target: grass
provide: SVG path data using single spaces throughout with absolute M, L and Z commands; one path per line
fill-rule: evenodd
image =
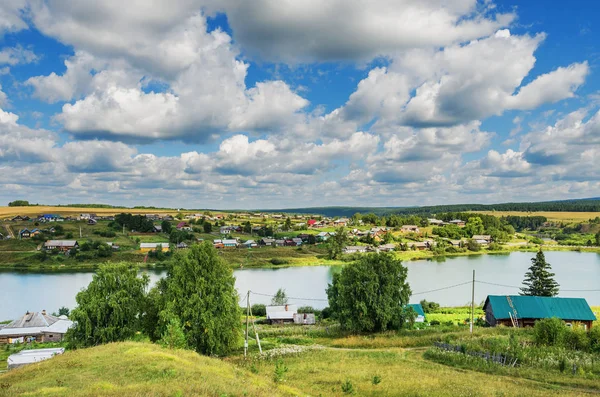
M 547 212 L 543 211 L 537 212 L 511 211 L 471 211 L 473 212 L 501 217 L 504 216 L 544 216 L 550 221 L 570 223 L 576 223 L 585 222 L 596 217 L 600 216 L 600 213 L 596 212 Z
M 293 354 L 283 354 L 286 350 L 273 350 L 272 358 L 262 358 L 252 353 L 247 361 L 239 355 L 221 359 L 205 357 L 189 351 L 171 351 L 152 344 L 140 342 L 124 342 L 69 352 L 45 362 L 35 364 L 0 375 L 0 396 L 30 395 L 63 396 L 181 396 L 193 395 L 214 396 L 281 396 L 304 395 L 343 396 L 352 394 L 363 396 L 442 396 L 473 395 L 481 396 L 516 395 L 540 396 L 557 395 L 581 395 L 593 388 L 591 384 L 567 377 L 533 380 L 510 374 L 502 376 L 448 366 L 424 358 L 422 349 L 413 350 L 391 347 L 384 350 L 371 348 L 349 350 L 344 348 L 317 347 L 287 349 Z M 267 348 L 276 347 L 267 338 L 263 346 Z
M 201 356 L 193 352 L 168 350 L 152 344 L 137 342 L 124 342 L 105 345 L 93 348 L 67 352 L 48 361 L 17 369 L 0 376 L 0 396 L 30 395 L 59 396 L 206 396 L 232 396 L 236 395 L 255 396 L 275 395 L 282 396 L 296 395 L 300 392 L 291 385 L 276 385 L 269 379 L 254 375 L 250 372 L 218 359 Z

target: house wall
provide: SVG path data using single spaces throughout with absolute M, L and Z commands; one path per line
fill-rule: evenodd
M 46 333 L 42 333 L 41 341 L 44 342 L 61 342 L 64 338 L 64 334 L 60 333 L 48 333 L 44 332 Z

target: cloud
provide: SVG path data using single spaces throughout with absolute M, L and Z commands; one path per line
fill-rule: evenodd
M 6 47 L 0 50 L 0 65 L 9 65 L 13 66 L 19 64 L 25 64 L 29 63 L 36 62 L 39 58 L 34 52 L 28 49 L 23 48 L 21 45 L 18 45 L 14 47 Z
M 510 149 L 502 154 L 494 150 L 490 150 L 485 158 L 480 161 L 479 165 L 487 175 L 499 177 L 508 177 L 512 178 L 530 175 L 532 168 L 531 164 L 525 160 L 522 152 L 516 152 Z
M 345 60 L 362 61 L 393 54 L 399 51 L 417 47 L 440 47 L 486 36 L 511 23 L 515 15 L 496 13 L 485 4 L 476 0 L 464 0 L 449 2 L 442 0 L 403 0 L 391 2 L 386 0 L 333 0 L 325 4 L 316 0 L 308 0 L 296 2 L 269 0 L 258 0 L 250 3 L 231 0 L 214 2 L 212 9 L 226 12 L 230 24 L 242 46 L 251 54 L 262 59 L 292 63 Z
M 4 33 L 16 32 L 28 28 L 27 24 L 23 18 L 22 11 L 26 5 L 26 0 L 3 0 L 0 4 L 0 39 Z
M 517 95 L 508 98 L 508 104 L 507 108 L 525 110 L 530 109 L 534 109 L 544 103 L 552 103 L 566 98 L 570 98 L 574 96 L 574 92 L 584 83 L 585 79 L 589 72 L 588 62 L 575 63 L 565 68 L 561 67 L 554 71 L 537 77 L 534 81 L 520 89 Z

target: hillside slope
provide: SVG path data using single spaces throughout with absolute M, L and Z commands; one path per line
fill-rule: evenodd
M 172 351 L 153 344 L 145 343 L 126 342 L 105 345 L 93 348 L 69 352 L 47 361 L 10 371 L 0 376 L 0 396 L 36 395 L 53 396 L 240 396 L 279 396 L 298 395 L 297 391 L 287 386 L 278 386 L 265 378 L 261 378 L 221 360 L 202 356 L 190 351 Z

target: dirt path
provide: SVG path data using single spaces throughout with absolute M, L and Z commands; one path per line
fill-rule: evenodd
M 13 232 L 11 227 L 9 225 L 5 225 L 4 227 L 6 230 L 9 236 L 14 239 L 15 237 L 14 232 Z

